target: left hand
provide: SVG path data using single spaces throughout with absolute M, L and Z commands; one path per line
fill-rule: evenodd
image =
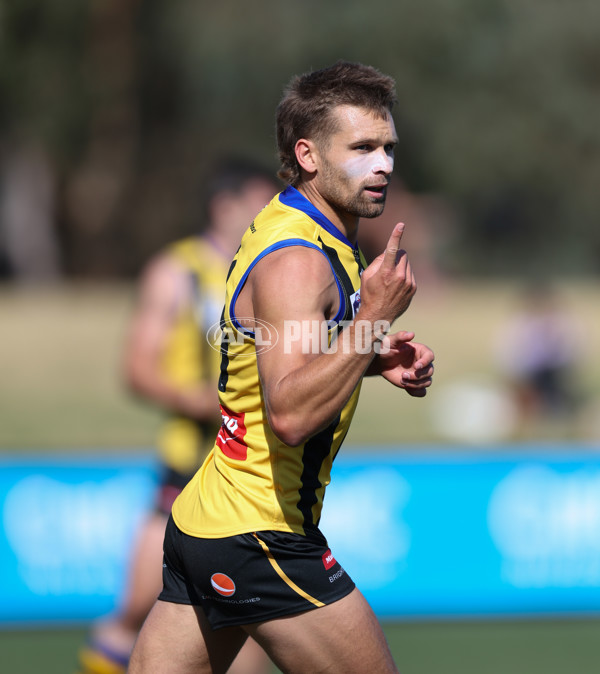
M 416 397 L 424 397 L 432 383 L 434 354 L 432 350 L 425 345 L 412 342 L 415 333 L 404 331 L 400 331 L 385 337 L 382 343 L 382 352 L 378 354 L 373 364 L 375 372 L 379 374 L 395 386 L 405 389 L 409 395 Z

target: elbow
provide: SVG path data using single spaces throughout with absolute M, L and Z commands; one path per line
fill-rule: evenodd
M 302 421 L 298 415 L 288 414 L 274 414 L 272 413 L 268 415 L 269 425 L 273 433 L 280 441 L 289 446 L 293 447 L 301 445 L 312 435 L 307 424 L 301 423 Z

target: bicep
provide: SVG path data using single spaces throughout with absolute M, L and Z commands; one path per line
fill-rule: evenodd
M 340 301 L 337 288 L 330 265 L 321 251 L 305 248 L 293 247 L 270 254 L 256 266 L 249 279 L 254 319 L 268 323 L 276 332 L 277 340 L 273 348 L 257 354 L 258 367 L 264 392 L 267 396 L 281 379 L 319 355 L 322 335 L 326 335 L 327 320 L 336 314 Z

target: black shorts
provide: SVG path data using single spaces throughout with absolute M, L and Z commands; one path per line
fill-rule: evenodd
M 261 531 L 216 539 L 203 539 L 187 535 L 179 530 L 171 517 L 167 525 L 164 544 L 163 587 L 159 599 L 180 604 L 189 604 L 202 607 L 213 629 L 259 622 L 316 608 L 332 603 L 349 594 L 356 585 L 333 556 L 324 537 L 318 529 L 305 535 L 273 531 Z

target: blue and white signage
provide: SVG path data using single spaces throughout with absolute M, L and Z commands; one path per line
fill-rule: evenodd
M 600 614 L 600 452 L 579 448 L 527 448 L 461 453 L 449 450 L 379 451 L 366 449 L 342 451 L 335 462 L 332 479 L 326 495 L 321 525 L 335 557 L 350 574 L 382 619 L 471 616 Z M 129 456 L 57 457 L 0 457 L 0 624 L 82 621 L 107 613 L 116 608 L 125 583 L 127 563 L 138 523 L 151 504 L 156 483 L 155 466 L 150 454 Z
M 336 559 L 344 566 L 381 616 L 397 617 L 565 613 L 576 614 L 600 612 L 600 454 L 590 451 L 514 450 L 510 452 L 454 454 L 445 449 L 437 453 L 429 451 L 407 454 L 374 453 L 349 454 L 338 457 L 326 499 L 321 525 Z
M 68 621 L 86 619 L 106 613 L 113 609 L 124 585 L 127 564 L 137 524 L 149 505 L 156 479 L 152 462 L 146 457 L 116 458 L 98 457 L 80 459 L 76 457 L 50 458 L 30 456 L 24 459 L 2 459 L 0 471 L 0 513 L 2 524 L 0 532 L 0 623 L 17 623 L 33 621 Z

